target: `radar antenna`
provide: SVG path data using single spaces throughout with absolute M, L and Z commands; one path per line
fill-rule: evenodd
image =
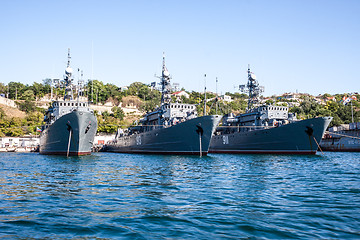
M 158 76 L 154 76 L 161 80 L 160 82 L 162 94 L 161 97 L 161 105 L 163 105 L 165 103 L 169 103 L 171 100 L 170 94 L 169 94 L 171 90 L 171 86 L 170 81 L 171 77 L 165 64 L 165 53 L 163 53 L 163 60 L 162 69 L 162 73 L 161 77 Z
M 242 93 L 248 93 L 249 97 L 248 102 L 248 110 L 252 109 L 255 105 L 259 103 L 260 94 L 263 92 L 264 92 L 264 87 L 259 85 L 258 80 L 257 82 L 256 77 L 250 70 L 250 65 L 248 65 L 248 80 L 247 85 L 240 85 L 239 88 Z
M 73 99 L 72 82 L 73 79 L 72 78 L 73 69 L 70 66 L 70 58 L 71 60 L 70 52 L 70 48 L 68 48 L 68 57 L 67 68 L 65 70 L 65 74 L 64 78 L 65 84 L 65 93 L 64 100 L 68 99 L 72 100 Z

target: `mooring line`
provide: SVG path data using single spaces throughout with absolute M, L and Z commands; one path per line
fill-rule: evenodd
M 70 147 L 71 139 L 72 130 L 70 128 L 69 133 L 69 138 L 67 152 L 67 158 L 69 155 L 69 151 Z
M 315 137 L 313 136 L 314 139 L 318 147 L 324 156 L 324 152 L 322 150 Z

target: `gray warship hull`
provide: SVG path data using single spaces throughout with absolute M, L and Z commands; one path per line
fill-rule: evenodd
M 215 115 L 210 116 L 206 116 L 194 118 L 170 127 L 156 129 L 128 136 L 124 136 L 120 137 L 113 142 L 105 145 L 105 151 L 113 152 L 126 153 L 157 154 L 195 155 L 199 155 L 201 150 L 201 155 L 207 155 L 211 138 L 215 130 L 221 119 L 221 116 Z M 199 132 L 200 126 L 202 130 L 202 136 Z
M 40 136 L 40 146 L 39 150 L 40 154 L 57 155 L 67 155 L 69 150 L 69 155 L 86 155 L 91 154 L 91 149 L 93 145 L 93 141 L 97 130 L 97 120 L 93 113 L 85 111 L 73 111 L 69 113 L 62 116 L 50 125 L 44 125 L 46 126 L 43 130 Z
M 321 148 L 325 151 L 344 152 L 360 152 L 360 129 L 355 129 L 357 130 L 351 130 L 343 131 L 341 135 L 328 136 L 327 138 L 323 138 L 320 144 Z
M 212 138 L 210 146 L 209 153 L 237 153 L 260 154 L 315 154 L 318 148 L 318 144 L 325 132 L 325 131 L 332 119 L 331 117 L 320 117 L 311 119 L 303 120 L 287 124 L 272 128 L 250 131 L 239 131 L 228 134 L 219 135 Z

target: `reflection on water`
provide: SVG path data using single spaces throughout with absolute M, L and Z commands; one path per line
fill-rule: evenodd
M 114 154 L 110 153 L 96 153 L 91 156 L 73 157 L 44 156 L 32 153 L 1 153 L 0 164 L 0 237 L 11 238 L 130 238 L 158 239 L 163 238 L 194 238 L 198 239 L 225 238 L 246 238 L 250 237 L 270 239 L 287 238 L 360 238 L 358 228 L 360 221 L 358 210 L 360 203 L 360 177 L 359 153 L 327 153 L 323 156 L 229 155 L 215 154 L 205 157 Z

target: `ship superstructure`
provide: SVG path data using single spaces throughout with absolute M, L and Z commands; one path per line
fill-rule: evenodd
M 216 153 L 275 153 L 298 154 L 315 154 L 318 148 L 318 145 L 327 127 L 332 119 L 331 117 L 322 117 L 304 120 L 297 120 L 295 114 L 289 112 L 289 108 L 285 106 L 267 105 L 259 105 L 260 94 L 263 92 L 263 88 L 259 86 L 255 76 L 248 67 L 248 81 L 247 85 L 240 85 L 241 89 L 246 91 L 249 95 L 247 113 L 236 115 L 230 114 L 223 116 L 222 126 L 218 127 L 215 135 L 212 139 L 209 152 Z
M 51 107 L 46 112 L 44 119 L 45 124 L 42 127 L 42 131 L 40 137 L 40 146 L 39 150 L 41 154 L 72 155 L 83 155 L 90 154 L 97 128 L 97 120 L 92 109 L 89 108 L 89 103 L 85 97 L 81 96 L 82 93 L 81 86 L 75 87 L 72 83 L 73 80 L 72 75 L 73 71 L 70 65 L 70 49 L 68 52 L 68 60 L 63 82 L 65 86 L 65 97 L 61 100 L 53 101 Z M 74 98 L 74 91 L 77 87 L 76 98 Z
M 161 90 L 162 93 L 160 106 L 152 112 L 146 114 L 139 122 L 136 126 L 133 126 L 126 130 L 119 129 L 114 141 L 108 143 L 105 147 L 106 151 L 116 152 L 137 153 L 168 154 L 207 155 L 211 137 L 220 121 L 221 117 L 217 115 L 198 117 L 195 104 L 172 103 L 170 94 L 171 88 L 170 79 L 170 75 L 165 64 L 165 56 L 163 56 L 162 74 L 160 78 Z

